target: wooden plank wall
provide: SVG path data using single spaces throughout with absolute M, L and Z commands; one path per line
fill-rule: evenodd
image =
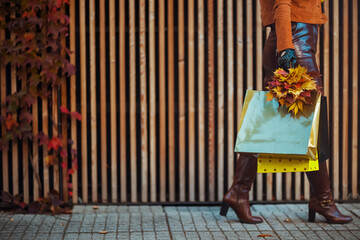
M 72 2 L 67 10 L 70 20 L 68 45 L 73 52 L 69 60 L 77 66 L 77 74 L 61 86 L 61 92 L 53 92 L 53 100 L 83 114 L 81 123 L 73 120 L 61 124 L 69 126 L 69 131 L 62 132 L 72 137 L 79 153 L 79 171 L 72 176 L 73 203 L 102 202 L 206 202 L 221 201 L 224 193 L 231 184 L 235 167 L 235 156 L 233 149 L 244 96 L 247 89 L 263 89 L 262 51 L 269 29 L 262 28 L 259 1 L 243 0 L 119 0 L 78 0 Z M 330 20 L 320 28 L 318 52 L 317 57 L 324 81 L 324 93 L 328 97 L 330 141 L 332 146 L 332 157 L 328 164 L 335 200 L 358 199 L 359 183 L 358 109 L 359 63 L 358 42 L 359 5 L 357 0 L 325 1 L 324 10 Z M 44 163 L 47 153 L 46 149 L 34 143 L 19 142 L 11 144 L 9 150 L 1 152 L 1 189 L 13 193 L 22 193 L 27 201 L 46 195 L 52 189 L 58 189 L 62 180 L 58 167 L 47 167 Z M 254 201 L 281 201 L 310 199 L 309 183 L 303 173 L 257 175 L 250 197 Z M 50 111 L 49 102 L 40 98 L 33 107 L 34 133 L 40 131 L 57 133 L 55 128 L 50 131 L 49 119 L 57 119 L 59 106 Z M 15 78 L 16 69 L 10 66 L 0 66 L 0 99 L 3 104 L 7 95 L 20 87 Z M 31 170 L 30 154 L 36 170 Z M 0 32 L 1 39 L 11 35 Z M 39 177 L 42 189 L 35 180 Z

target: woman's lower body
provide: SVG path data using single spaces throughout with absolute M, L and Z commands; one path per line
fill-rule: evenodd
M 329 178 L 327 170 L 326 161 L 329 155 L 327 146 L 328 140 L 327 127 L 320 128 L 320 145 L 322 145 L 320 150 L 319 171 L 311 172 L 306 173 L 310 183 L 311 189 L 311 199 L 309 202 L 309 221 L 314 221 L 316 212 L 323 215 L 329 223 L 346 223 L 352 221 L 351 217 L 342 215 L 336 207 L 332 197 Z M 249 192 L 257 172 L 257 162 L 255 157 L 242 154 L 238 157 L 236 164 L 236 171 L 232 185 L 224 196 L 223 203 L 220 214 L 225 216 L 230 206 L 236 213 L 240 221 L 248 223 L 261 223 L 263 220 L 259 217 L 252 216 L 249 203 Z M 297 64 L 307 68 L 308 72 L 314 72 L 316 76 L 317 85 L 322 86 L 322 84 L 315 56 L 317 50 L 318 30 L 318 26 L 313 24 L 298 23 L 292 22 L 292 28 L 293 42 L 295 49 Z M 273 73 L 278 67 L 277 62 L 276 33 L 273 27 L 265 43 L 263 54 L 263 62 L 266 75 L 264 81 L 265 85 L 271 80 Z M 322 113 L 321 120 L 322 126 L 327 126 L 327 121 L 326 114 Z

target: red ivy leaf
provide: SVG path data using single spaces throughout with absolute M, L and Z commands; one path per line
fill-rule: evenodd
M 81 114 L 77 112 L 72 112 L 71 115 L 72 116 L 79 120 L 80 122 L 81 120 Z
M 60 156 L 63 158 L 67 158 L 68 156 L 68 154 L 66 150 L 61 150 L 60 152 Z
M 5 125 L 7 130 L 9 130 L 13 128 L 14 127 L 18 127 L 19 125 L 17 121 L 10 115 L 12 114 L 8 114 L 7 117 L 7 119 L 5 121 Z
M 70 112 L 66 107 L 62 106 L 61 105 L 60 110 L 61 112 L 65 114 L 70 114 L 68 115 L 72 114 Z
M 61 167 L 65 169 L 66 167 L 67 169 L 67 162 L 63 161 L 61 164 Z
M 67 185 L 69 189 L 72 189 L 73 188 L 73 184 L 69 182 Z
M 71 191 L 69 191 L 69 195 L 70 197 L 73 196 L 73 192 Z
M 74 174 L 75 170 L 74 172 L 74 169 L 69 169 L 68 172 L 68 174 Z
M 60 149 L 58 148 L 64 146 L 62 145 L 62 141 L 57 137 L 53 137 L 52 139 L 48 141 L 48 150 L 49 152 L 52 148 L 53 149 L 57 151 Z
M 41 146 L 47 142 L 48 140 L 48 136 L 43 133 L 45 132 L 39 132 L 37 136 L 38 142 L 39 140 L 39 145 Z

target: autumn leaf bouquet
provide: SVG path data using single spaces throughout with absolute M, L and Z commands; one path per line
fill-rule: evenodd
M 304 106 L 305 105 L 311 104 L 311 96 L 312 92 L 316 92 L 321 93 L 321 90 L 319 86 L 317 86 L 316 82 L 313 77 L 308 74 L 306 68 L 299 65 L 298 67 L 289 69 L 289 72 L 284 71 L 281 67 L 274 72 L 273 80 L 269 82 L 267 88 L 269 91 L 267 94 L 267 101 L 271 101 L 275 98 L 281 106 L 285 105 L 289 112 L 291 112 L 296 116 L 299 111 L 303 112 Z

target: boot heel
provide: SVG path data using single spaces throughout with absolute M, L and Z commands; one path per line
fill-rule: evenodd
M 223 202 L 221 206 L 220 215 L 222 216 L 226 216 L 229 208 L 229 205 L 227 203 Z
M 308 216 L 308 221 L 311 222 L 315 222 L 315 218 L 316 212 L 313 210 L 309 209 Z

